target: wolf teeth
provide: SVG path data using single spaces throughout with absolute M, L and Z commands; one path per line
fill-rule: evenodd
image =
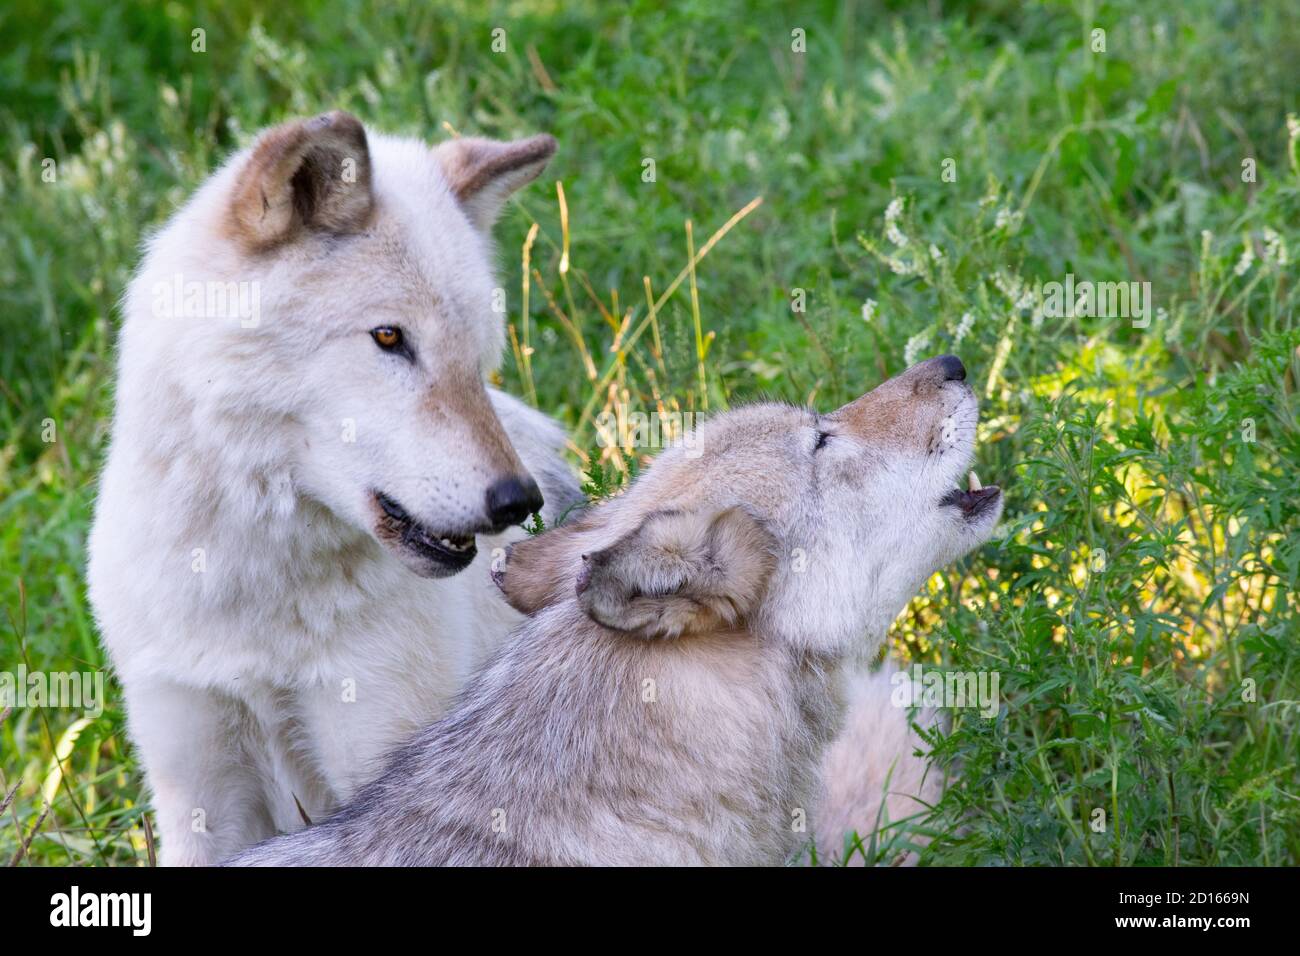
M 982 485 L 976 473 L 972 470 L 969 474 L 968 481 L 968 490 L 971 492 L 975 492 L 982 489 Z

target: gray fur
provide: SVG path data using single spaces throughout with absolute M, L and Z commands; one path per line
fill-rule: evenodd
M 530 615 L 460 696 L 448 714 L 394 754 L 381 778 L 361 788 L 349 806 L 319 826 L 253 847 L 231 861 L 238 865 L 750 865 L 783 863 L 809 839 L 809 809 L 821 800 L 821 764 L 845 714 L 844 681 L 855 658 L 879 648 L 888 624 L 932 571 L 988 539 L 1002 509 L 999 489 L 984 491 L 991 506 L 968 513 L 945 502 L 974 452 L 974 394 L 948 374 L 952 362 L 924 362 L 829 416 L 775 404 L 737 409 L 702 425 L 691 456 L 680 448 L 665 453 L 625 494 L 593 508 L 569 525 L 514 544 L 496 581 L 513 607 Z M 886 767 L 875 766 L 848 788 L 857 795 L 881 782 Z M 848 746 L 860 744 L 863 728 L 856 726 Z M 861 820 L 835 817 L 834 829 Z M 897 710 L 888 723 L 906 726 Z
M 472 682 L 453 711 L 395 754 L 385 775 L 360 791 L 350 807 L 318 826 L 256 846 L 232 860 L 235 865 L 611 865 L 771 864 L 791 856 L 804 837 L 791 827 L 795 811 L 810 807 L 815 793 L 817 759 L 836 726 L 831 663 L 764 644 L 748 635 L 693 638 L 707 647 L 684 642 L 641 642 L 593 624 L 568 601 L 523 624 L 501 654 Z M 694 656 L 710 658 L 706 693 L 693 672 L 689 683 L 676 677 Z M 643 701 L 644 680 L 656 679 L 658 701 Z

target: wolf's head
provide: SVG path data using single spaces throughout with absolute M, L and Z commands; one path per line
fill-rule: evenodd
M 432 148 L 420 141 L 368 134 L 356 117 L 337 112 L 272 128 L 229 162 L 150 245 L 150 253 L 129 294 L 122 378 L 159 406 L 184 409 L 214 446 L 235 446 L 267 490 L 313 499 L 347 522 L 366 529 L 418 574 L 452 575 L 475 557 L 475 536 L 521 522 L 543 505 L 537 484 L 524 468 L 493 409 L 484 378 L 498 364 L 504 342 L 504 293 L 492 276 L 489 231 L 508 195 L 537 176 L 556 148 L 548 135 L 510 142 L 463 138 Z
M 958 358 L 945 356 L 922 362 L 830 414 L 784 405 L 754 405 L 719 415 L 701 427 L 689 456 L 682 448 L 666 451 L 624 495 L 596 508 L 574 524 L 513 545 L 497 580 L 510 602 L 527 614 L 572 597 L 598 624 L 647 637 L 670 637 L 734 626 L 743 621 L 760 633 L 813 651 L 844 652 L 859 644 L 864 632 L 879 641 L 891 621 L 931 573 L 987 540 L 1003 509 L 1000 489 L 965 480 L 974 452 L 977 404 Z

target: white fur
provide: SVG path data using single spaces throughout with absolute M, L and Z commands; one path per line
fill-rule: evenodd
M 892 697 L 905 697 L 911 704 L 910 685 L 896 685 L 896 670 L 888 664 L 874 671 L 861 670 L 846 676 L 846 721 L 832 745 L 827 749 L 821 765 L 825 791 L 814 820 L 818 855 L 824 860 L 843 862 L 846 840 L 850 848 L 847 863 L 861 866 L 867 858 L 853 843 L 855 835 L 867 849 L 875 833 L 877 844 L 896 838 L 900 847 L 929 841 L 909 831 L 922 824 L 930 810 L 942 797 L 946 782 L 939 768 L 931 766 L 923 755 L 930 749 L 908 720 L 908 707 L 894 705 Z M 915 716 L 920 727 L 932 727 L 941 720 L 937 710 L 922 708 Z M 888 863 L 915 864 L 919 855 L 908 848 L 889 855 Z
M 149 779 L 167 864 L 210 864 L 271 833 L 301 826 L 295 798 L 312 818 L 322 818 L 375 772 L 383 753 L 434 717 L 518 618 L 498 597 L 487 573 L 495 549 L 519 534 L 480 538 L 476 562 L 455 577 L 432 580 L 415 575 L 370 533 L 367 491 L 378 482 L 431 521 L 459 528 L 481 507 L 487 473 L 474 431 L 420 412 L 424 391 L 448 375 L 462 393 L 497 363 L 503 340 L 502 320 L 491 311 L 490 245 L 456 205 L 428 145 L 370 134 L 378 215 L 369 236 L 353 240 L 311 237 L 274 256 L 248 256 L 224 235 L 228 197 L 250 153 L 234 156 L 153 239 L 125 298 L 113 434 L 90 542 L 89 589 L 105 644 L 125 689 L 129 726 Z M 179 274 L 189 281 L 254 281 L 260 285 L 260 323 L 247 329 L 237 319 L 156 317 L 153 291 Z M 524 466 L 542 483 L 571 481 L 559 456 L 563 434 L 548 418 L 495 391 L 490 402 Z M 366 330 L 391 320 L 411 329 L 436 381 L 426 382 L 377 351 Z M 348 418 L 356 423 L 357 441 L 339 440 Z

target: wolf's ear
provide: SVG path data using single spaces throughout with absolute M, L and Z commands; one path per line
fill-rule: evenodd
M 337 234 L 361 230 L 369 219 L 373 206 L 370 156 L 364 127 L 356 117 L 339 110 L 310 119 L 291 121 L 262 133 L 240 175 L 231 200 L 230 215 L 235 236 L 248 248 L 261 251 L 291 239 L 303 229 L 316 229 Z
M 511 544 L 503 560 L 494 560 L 491 575 L 507 603 L 528 617 L 573 594 L 574 580 L 581 563 L 582 544 L 579 535 L 590 528 L 590 521 L 580 516 L 572 522 Z
M 435 153 L 453 194 L 475 226 L 484 233 L 490 230 L 509 196 L 538 176 L 556 150 L 556 140 L 545 134 L 507 142 L 475 137 L 456 138 L 436 146 Z
M 637 530 L 608 548 L 583 556 L 584 567 L 577 585 L 579 604 L 592 620 L 611 628 L 640 636 L 669 638 L 732 626 L 747 618 L 758 606 L 775 565 L 775 540 L 759 521 L 740 508 L 734 507 L 718 512 L 658 512 L 648 517 Z

